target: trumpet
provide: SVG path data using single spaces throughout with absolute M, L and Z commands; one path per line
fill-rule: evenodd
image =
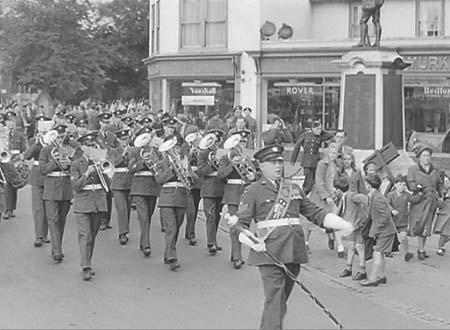
M 232 163 L 234 168 L 244 182 L 249 183 L 255 180 L 256 176 L 256 168 L 252 162 L 247 158 L 243 154 L 241 146 L 239 145 L 241 141 L 241 135 L 232 135 L 225 141 L 224 146 L 225 149 L 229 150 L 228 154 L 228 158 Z M 239 157 L 239 161 L 236 162 L 232 160 L 232 151 L 235 156 Z
M 159 150 L 161 152 L 166 156 L 176 174 L 178 179 L 183 183 L 186 189 L 191 190 L 192 188 L 192 181 L 188 173 L 187 164 L 183 164 L 180 156 L 178 152 L 173 148 L 177 143 L 177 139 L 178 138 L 174 137 L 166 141 L 160 145 Z

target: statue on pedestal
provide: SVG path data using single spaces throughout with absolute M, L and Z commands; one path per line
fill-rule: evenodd
M 380 21 L 380 10 L 383 4 L 384 4 L 384 0 L 362 0 L 362 12 L 360 20 L 360 42 L 353 47 L 380 47 L 381 31 L 382 31 Z M 371 17 L 375 28 L 375 40 L 374 44 L 371 44 L 368 34 L 368 27 L 367 23 Z

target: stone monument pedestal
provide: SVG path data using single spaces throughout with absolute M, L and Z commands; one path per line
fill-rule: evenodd
M 339 126 L 348 133 L 347 144 L 354 148 L 357 163 L 361 165 L 361 161 L 373 153 L 375 149 L 379 149 L 391 141 L 400 152 L 400 157 L 391 164 L 393 173 L 404 172 L 407 166 L 412 162 L 404 150 L 404 123 L 402 71 L 411 64 L 403 60 L 396 50 L 384 48 L 364 48 L 352 50 L 342 56 L 341 60 L 335 61 L 341 68 L 341 92 Z M 399 167 L 400 171 L 395 170 Z

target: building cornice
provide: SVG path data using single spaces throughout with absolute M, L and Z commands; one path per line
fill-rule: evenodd
M 203 52 L 201 53 L 180 53 L 160 54 L 144 59 L 143 61 L 146 65 L 161 61 L 172 61 L 195 60 L 203 60 L 207 59 L 209 60 L 214 59 L 218 60 L 229 59 L 233 57 L 240 56 L 242 52 L 236 52 L 214 53 L 209 53 Z

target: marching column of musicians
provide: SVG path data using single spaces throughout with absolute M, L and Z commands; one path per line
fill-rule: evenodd
M 14 111 L 4 117 L 8 133 L 2 150 L 8 150 L 7 156 L 0 154 L 0 179 L 3 183 L 5 205 L 0 205 L 4 218 L 13 217 L 18 189 L 30 182 L 34 223 L 35 248 L 51 242 L 51 255 L 56 264 L 64 261 L 63 242 L 66 220 L 72 204 L 77 221 L 83 279 L 88 280 L 95 274 L 91 260 L 98 231 L 112 228 L 111 223 L 112 206 L 115 206 L 118 228 L 118 240 L 121 245 L 126 245 L 129 240 L 131 210 L 135 207 L 140 227 L 140 249 L 145 258 L 151 255 L 150 230 L 155 208 L 159 207 L 161 228 L 165 236 L 164 262 L 173 271 L 181 267 L 176 250 L 177 241 L 185 216 L 186 224 L 184 235 L 190 245 L 197 245 L 195 226 L 200 202 L 202 198 L 206 219 L 207 249 L 211 256 L 222 250 L 216 239 L 223 205 L 232 216 L 237 213 L 240 197 L 246 186 L 256 179 L 256 168 L 245 153 L 251 133 L 249 129 L 236 129 L 228 134 L 229 138 L 224 142 L 224 131 L 220 129 L 211 129 L 201 132 L 199 128 L 164 113 L 157 117 L 144 116 L 138 119 L 128 115 L 122 110 L 109 113 L 101 113 L 94 119 L 99 130 L 92 130 L 88 120 L 58 111 L 53 120 L 41 114 L 36 117 L 36 134 L 26 143 L 24 134 L 14 129 Z M 237 232 L 231 231 L 231 258 L 234 268 L 239 269 L 244 264 Z M 24 174 L 14 162 L 15 158 L 29 162 L 28 174 Z

